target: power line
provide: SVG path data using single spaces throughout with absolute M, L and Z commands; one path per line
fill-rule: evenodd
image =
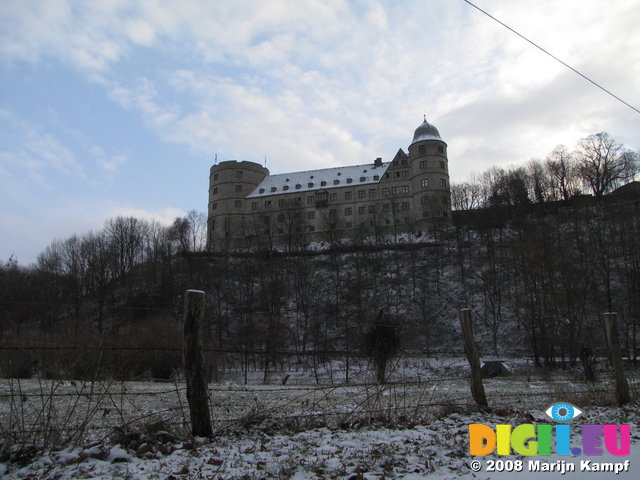
M 509 30 L 541 51 L 577 74 L 592 84 L 639 114 L 640 114 L 640 110 L 633 106 L 582 73 L 546 50 L 528 38 L 518 32 L 509 26 L 468 0 L 462 0 L 466 3 Z

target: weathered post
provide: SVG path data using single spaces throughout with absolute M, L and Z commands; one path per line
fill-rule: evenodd
M 484 408 L 488 407 L 488 403 L 486 397 L 482 380 L 479 356 L 476 347 L 473 334 L 470 308 L 460 310 L 460 318 L 464 342 L 464 349 L 470 365 L 471 371 L 471 389 L 472 395 L 477 405 Z
M 192 432 L 193 436 L 209 437 L 213 435 L 208 400 L 208 388 L 206 378 L 206 370 L 202 353 L 201 335 L 205 302 L 205 292 L 197 290 L 187 290 L 185 294 L 184 315 L 184 336 L 183 357 L 184 369 L 187 386 L 187 399 L 189 404 Z
M 612 312 L 608 312 L 604 314 L 604 320 L 608 346 L 612 363 L 614 369 L 616 402 L 621 406 L 626 403 L 630 402 L 630 394 L 626 378 L 624 373 L 621 350 L 620 348 L 617 321 L 617 314 Z

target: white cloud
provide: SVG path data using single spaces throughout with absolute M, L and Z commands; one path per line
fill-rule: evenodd
M 76 158 L 74 153 L 58 138 L 52 134 L 42 130 L 42 128 L 29 122 L 20 119 L 6 111 L 0 111 L 0 123 L 2 127 L 0 137 L 0 167 L 6 172 L 10 172 L 17 177 L 26 176 L 41 186 L 46 186 L 49 182 L 48 177 L 52 171 L 82 179 L 86 178 L 84 170 Z
M 173 207 L 166 207 L 155 211 L 134 207 L 121 205 L 110 208 L 104 215 L 104 221 L 120 216 L 127 217 L 133 217 L 149 221 L 149 222 L 154 221 L 164 225 L 171 225 L 176 218 L 185 216 L 187 212 L 179 208 Z
M 587 135 L 586 129 L 624 131 L 626 137 L 638 143 L 638 136 L 630 133 L 625 109 L 578 77 L 571 83 L 566 69 L 463 2 L 401 2 L 389 8 L 382 2 L 245 1 L 169 3 L 150 1 L 133 4 L 124 1 L 66 2 L 42 2 L 40 9 L 15 0 L 3 5 L 0 54 L 5 62 L 53 57 L 90 73 L 92 79 L 103 85 L 116 103 L 135 112 L 165 140 L 187 145 L 198 152 L 259 161 L 265 153 L 282 170 L 352 162 L 380 155 L 391 155 L 400 147 L 406 147 L 423 111 L 441 130 L 453 151 L 463 145 L 475 145 L 471 151 L 493 153 L 485 158 L 464 157 L 450 160 L 485 166 L 540 154 L 547 138 L 555 140 L 557 133 Z M 594 0 L 584 1 L 518 3 L 487 0 L 480 6 L 635 104 L 640 104 L 639 13 L 634 0 L 619 0 L 604 7 Z M 160 58 L 155 71 L 118 70 L 119 64 L 134 53 Z

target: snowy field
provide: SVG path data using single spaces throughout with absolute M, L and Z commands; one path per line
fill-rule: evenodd
M 484 380 L 491 412 L 482 414 L 474 409 L 467 378 L 450 370 L 451 378 L 426 374 L 419 381 L 406 379 L 384 386 L 362 383 L 350 385 L 304 385 L 299 379 L 291 385 L 244 385 L 233 382 L 210 385 L 210 402 L 215 433 L 213 441 L 188 440 L 188 412 L 184 384 L 141 382 L 87 382 L 20 380 L 0 380 L 0 426 L 4 441 L 13 433 L 27 447 L 15 448 L 0 461 L 0 473 L 11 479 L 74 479 L 78 478 L 169 479 L 273 479 L 492 478 L 612 478 L 611 473 L 579 472 L 559 476 L 547 473 L 487 473 L 487 458 L 481 457 L 482 471 L 471 472 L 467 429 L 469 423 L 499 424 L 548 423 L 544 410 L 552 403 L 568 400 L 586 412 L 572 423 L 631 424 L 633 442 L 630 469 L 614 478 L 640 478 L 639 402 L 623 408 L 610 407 L 613 386 L 603 373 L 599 382 L 591 385 L 568 376 L 538 377 L 523 374 Z M 629 375 L 633 398 L 637 398 L 639 382 Z M 580 466 L 580 458 L 563 458 Z M 546 461 L 555 461 L 558 457 L 538 457 Z M 38 441 L 43 448 L 28 447 Z M 577 426 L 575 441 L 580 442 Z

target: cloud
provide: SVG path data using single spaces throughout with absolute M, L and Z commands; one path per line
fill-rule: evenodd
M 159 210 L 150 210 L 134 207 L 121 205 L 119 206 L 112 207 L 104 214 L 105 220 L 119 216 L 132 217 L 149 221 L 155 221 L 167 226 L 172 224 L 175 218 L 185 216 L 187 212 L 179 208 L 173 207 L 166 207 Z
M 0 124 L 2 133 L 0 135 L 0 167 L 9 175 L 20 177 L 25 175 L 41 186 L 47 186 L 49 182 L 48 176 L 52 171 L 68 176 L 73 176 L 82 179 L 86 178 L 84 170 L 77 160 L 75 154 L 58 138 L 52 134 L 45 131 L 39 126 L 23 120 L 6 111 L 0 111 Z
M 624 130 L 626 138 L 638 143 L 638 135 L 630 132 L 625 109 L 579 78 L 568 80 L 574 74 L 485 16 L 461 2 L 401 2 L 388 9 L 383 2 L 246 1 L 177 3 L 108 1 L 80 2 L 41 2 L 40 8 L 16 0 L 5 3 L 1 15 L 0 56 L 5 63 L 21 60 L 35 62 L 50 57 L 74 66 L 106 89 L 110 98 L 122 107 L 136 113 L 164 141 L 187 145 L 196 152 L 260 161 L 266 153 L 278 171 L 357 162 L 394 152 L 407 146 L 423 112 L 438 126 L 452 148 L 463 156 L 450 162 L 481 165 L 511 161 L 516 157 L 537 155 L 562 132 L 566 144 L 594 129 Z M 603 6 L 594 0 L 560 2 L 545 0 L 531 4 L 485 0 L 482 7 L 544 47 L 617 92 L 632 103 L 639 104 L 640 63 L 638 59 L 640 11 L 633 0 L 622 0 Z M 146 69 L 125 69 L 140 58 L 149 58 Z M 105 167 L 117 169 L 116 162 Z
M 99 165 L 102 170 L 109 174 L 114 174 L 119 171 L 121 166 L 125 164 L 128 160 L 126 156 L 120 154 L 108 156 L 104 150 L 100 147 L 94 146 L 90 150 L 96 159 L 97 164 Z

